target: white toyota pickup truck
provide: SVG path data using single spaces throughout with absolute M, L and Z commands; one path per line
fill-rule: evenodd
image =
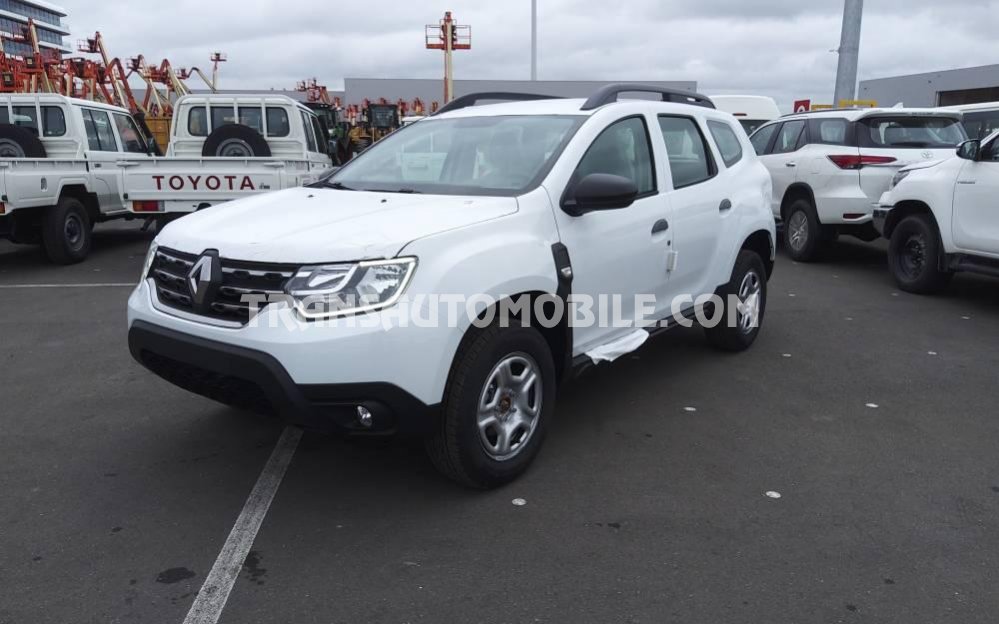
M 964 142 L 958 148 L 956 157 L 906 167 L 896 174 L 890 190 L 883 195 L 874 210 L 874 226 L 890 241 L 888 255 L 890 270 L 901 289 L 917 293 L 933 293 L 946 287 L 955 272 L 966 271 L 999 277 L 999 131 L 984 139 Z
M 329 150 L 328 132 L 314 111 L 287 96 L 273 95 L 184 95 L 175 105 L 169 146 L 165 157 L 123 162 L 122 200 L 133 213 L 165 220 L 224 202 L 258 193 L 294 187 L 314 181 L 332 166 Z
M 150 160 L 149 149 L 138 125 L 127 110 L 86 100 L 73 99 L 55 94 L 0 94 L 0 235 L 17 243 L 42 244 L 52 262 L 67 264 L 83 260 L 90 251 L 92 227 L 98 222 L 131 215 L 120 193 L 121 163 L 126 160 L 137 163 Z
M 524 94 L 469 95 L 453 101 L 435 115 L 392 134 L 316 185 L 244 199 L 198 212 L 166 226 L 150 248 L 141 279 L 128 304 L 128 345 L 137 362 L 178 386 L 234 406 L 277 413 L 293 424 L 356 434 L 416 433 L 424 436 L 431 459 L 446 476 L 475 487 L 493 487 L 516 478 L 536 456 L 555 411 L 556 387 L 578 370 L 631 353 L 653 334 L 697 320 L 714 346 L 735 352 L 751 347 L 760 330 L 776 248 L 770 177 L 734 117 L 716 110 L 705 96 L 627 84 L 604 87 L 588 99 L 546 99 Z M 618 101 L 619 93 L 651 92 L 662 99 Z M 482 100 L 523 100 L 482 105 Z

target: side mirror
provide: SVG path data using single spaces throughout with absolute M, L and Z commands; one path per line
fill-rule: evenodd
M 957 149 L 957 156 L 965 160 L 976 161 L 980 160 L 981 152 L 981 144 L 980 140 L 969 140 L 960 144 Z
M 636 185 L 631 179 L 617 175 L 598 173 L 594 173 L 586 176 L 570 187 L 563 198 L 562 205 L 563 210 L 573 216 L 580 216 L 591 211 L 621 209 L 630 206 L 638 196 L 638 189 Z

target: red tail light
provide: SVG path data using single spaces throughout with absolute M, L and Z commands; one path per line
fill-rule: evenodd
M 842 169 L 849 170 L 856 170 L 869 165 L 883 165 L 893 163 L 897 161 L 895 157 L 862 155 L 857 154 L 855 155 L 832 155 L 828 157 L 832 162 Z
M 158 212 L 161 210 L 159 201 L 133 201 L 133 212 Z

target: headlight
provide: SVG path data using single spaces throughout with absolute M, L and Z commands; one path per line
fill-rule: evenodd
M 909 170 L 903 170 L 896 173 L 892 179 L 891 188 L 895 187 L 912 172 Z
M 146 256 L 140 279 L 140 282 L 144 281 L 148 276 L 150 270 L 155 259 L 158 247 L 156 242 L 151 243 Z
M 405 258 L 303 267 L 288 282 L 286 290 L 292 298 L 297 309 L 306 319 L 322 319 L 380 310 L 394 305 L 402 295 L 410 280 L 417 264 L 416 258 Z

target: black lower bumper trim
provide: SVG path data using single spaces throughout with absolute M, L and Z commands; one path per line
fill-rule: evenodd
M 398 433 L 420 435 L 434 431 L 439 405 L 427 405 L 398 386 L 381 382 L 340 384 L 296 384 L 277 360 L 263 352 L 192 336 L 141 321 L 135 321 L 128 333 L 129 349 L 138 362 L 159 376 L 186 390 L 238 408 L 275 415 L 290 423 L 312 430 L 362 435 Z M 364 406 L 372 413 L 372 427 L 363 427 L 357 417 L 357 406 Z

